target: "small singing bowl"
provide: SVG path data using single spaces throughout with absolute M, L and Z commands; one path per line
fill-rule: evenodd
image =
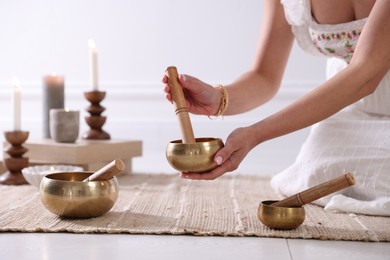
M 258 210 L 258 216 L 261 222 L 268 227 L 274 229 L 281 230 L 285 230 L 294 229 L 300 226 L 304 222 L 305 216 L 305 211 L 304 207 L 284 207 L 272 206 L 272 203 L 277 202 L 269 200 L 270 201 L 264 201 L 260 203 Z
M 196 138 L 194 143 L 182 143 L 182 140 L 175 140 L 170 142 L 167 146 L 166 153 L 166 157 L 171 166 L 175 169 L 182 172 L 204 172 L 212 170 L 218 166 L 214 160 L 214 157 L 218 150 L 224 147 L 222 140 L 218 138 L 213 138 L 207 137 L 205 138 Z
M 101 216 L 110 210 L 116 202 L 119 191 L 119 186 L 116 177 L 103 181 L 97 181 L 81 182 L 94 172 L 62 172 L 47 175 L 42 180 L 40 186 L 40 198 L 45 207 L 51 212 L 61 217 L 68 218 L 89 218 Z

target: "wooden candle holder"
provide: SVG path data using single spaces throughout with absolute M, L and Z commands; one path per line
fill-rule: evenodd
M 4 134 L 6 141 L 12 145 L 6 147 L 5 151 L 10 157 L 4 160 L 6 168 L 9 170 L 0 176 L 0 184 L 9 185 L 15 185 L 28 184 L 24 177 L 21 170 L 28 166 L 29 162 L 28 158 L 22 156 L 29 150 L 21 145 L 28 139 L 29 132 L 25 131 L 5 131 Z
M 96 91 L 84 92 L 85 98 L 92 104 L 86 108 L 86 112 L 90 113 L 90 116 L 85 118 L 86 122 L 90 127 L 91 129 L 82 135 L 82 139 L 99 140 L 106 140 L 110 139 L 110 135 L 101 128 L 106 123 L 106 117 L 100 115 L 106 109 L 99 103 L 105 98 L 106 92 L 102 91 L 98 91 L 94 90 Z

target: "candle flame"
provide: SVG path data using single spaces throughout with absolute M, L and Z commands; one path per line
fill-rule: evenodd
M 95 44 L 94 40 L 90 39 L 88 41 L 89 48 L 96 48 L 96 44 Z

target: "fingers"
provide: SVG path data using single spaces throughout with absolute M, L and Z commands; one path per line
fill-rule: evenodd
M 164 82 L 164 89 L 163 89 L 166 94 L 166 99 L 172 103 L 172 97 L 170 91 L 171 93 L 171 88 L 168 82 L 168 77 L 165 73 L 162 79 L 161 80 L 163 84 Z M 179 76 L 179 82 L 182 86 L 184 88 L 188 87 L 188 77 L 186 76 L 187 75 L 181 74 Z
M 213 170 L 208 172 L 202 173 L 191 173 L 187 172 L 180 175 L 181 177 L 196 180 L 212 180 L 228 172 L 235 171 L 239 166 L 242 161 L 250 150 L 252 146 L 243 140 L 249 139 L 248 134 L 247 128 L 238 128 L 231 133 L 228 138 L 226 142 L 224 147 L 218 151 L 214 157 L 214 160 L 219 166 Z
M 166 76 L 165 74 L 161 80 L 162 83 L 164 83 L 164 92 L 169 93 L 170 93 L 170 87 L 168 78 L 167 74 Z M 179 77 L 179 82 L 184 88 L 184 85 L 187 86 L 187 78 L 184 74 L 180 74 Z
M 166 76 L 165 74 L 161 80 L 162 83 L 164 83 L 164 88 L 163 90 L 166 94 L 166 99 L 172 103 L 173 101 L 172 102 L 172 97 L 170 92 L 170 90 L 171 92 L 170 87 L 168 83 L 168 79 L 167 75 Z
M 233 144 L 236 142 L 230 140 L 232 139 L 228 137 L 228 139 L 225 144 L 223 148 L 222 148 L 215 154 L 214 159 L 214 161 L 218 164 L 216 165 L 222 166 L 226 171 L 224 172 L 236 170 L 238 167 L 238 162 L 236 165 L 234 162 L 237 156 L 237 153 L 239 149 L 240 148 Z
M 180 177 L 193 180 L 213 180 L 219 177 L 225 173 L 226 173 L 224 167 L 220 166 L 215 169 L 209 172 L 198 173 L 182 172 L 180 175 Z
M 199 85 L 201 84 L 206 85 L 206 84 L 191 76 L 184 74 L 179 74 L 178 79 L 179 82 L 183 89 L 187 89 L 191 91 L 192 92 L 197 89 L 199 89 Z M 170 93 L 170 88 L 168 78 L 167 74 L 166 76 L 165 74 L 161 80 L 165 87 L 164 88 L 164 92 L 169 93 Z
M 182 85 L 186 85 L 187 83 L 187 75 L 183 74 L 179 74 L 178 79 L 180 84 Z M 167 85 L 168 85 L 168 77 L 165 73 L 163 77 L 161 80 L 161 82 Z
M 199 173 L 185 172 L 180 173 L 180 177 L 193 180 L 213 180 L 219 177 L 228 172 L 229 172 L 233 171 L 237 169 L 237 166 L 232 165 L 234 164 L 229 160 L 227 160 L 222 164 L 213 170 L 212 171 Z
M 161 81 L 166 84 L 168 83 L 168 79 L 167 75 L 164 74 L 164 75 Z
M 188 87 L 188 83 L 187 79 L 188 79 L 187 75 L 183 74 L 180 74 L 178 78 L 179 80 L 179 82 L 183 87 L 184 88 Z
M 217 153 L 214 158 L 215 161 L 219 166 L 211 171 L 207 172 L 200 173 L 196 173 L 184 172 L 180 174 L 180 177 L 194 180 L 213 180 L 228 172 L 233 171 L 237 169 L 238 165 L 237 166 L 229 159 L 231 155 L 233 150 L 230 148 L 228 144 L 226 146 L 219 151 Z
M 173 101 L 172 102 L 172 97 L 170 91 L 170 87 L 171 86 L 167 85 L 164 87 L 164 91 L 166 95 L 166 99 L 172 103 Z

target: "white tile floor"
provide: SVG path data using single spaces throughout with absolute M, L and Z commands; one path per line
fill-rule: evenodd
M 245 237 L 212 237 L 178 236 L 133 235 L 123 234 L 119 235 L 111 234 L 79 234 L 57 233 L 0 233 L 0 259 L 22 259 L 67 260 L 71 259 L 96 260 L 102 259 L 106 260 L 123 259 L 141 260 L 146 259 L 167 259 L 171 260 L 178 259 L 194 260 L 205 259 L 247 259 L 280 259 L 303 260 L 307 259 L 324 260 L 342 260 L 346 259 L 361 260 L 367 259 L 372 260 L 390 260 L 390 243 L 375 243 L 340 241 L 328 241 L 293 239 Z

